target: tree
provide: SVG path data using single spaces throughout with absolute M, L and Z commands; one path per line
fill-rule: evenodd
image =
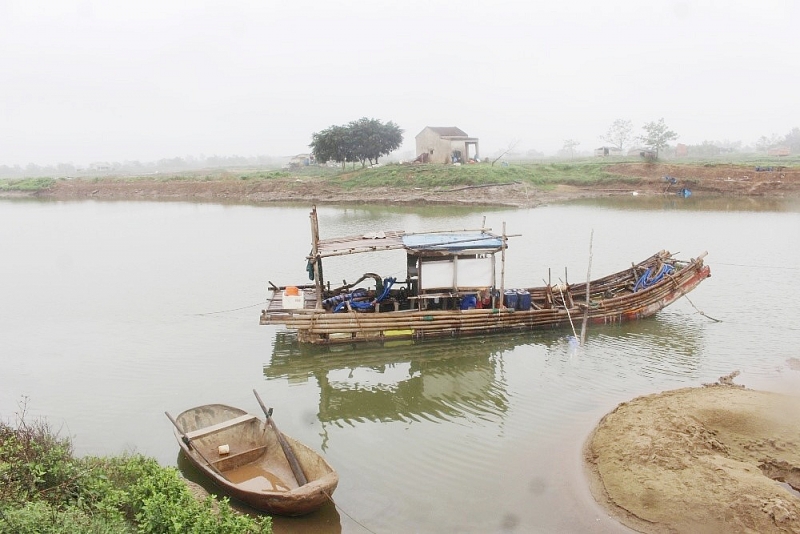
M 562 148 L 562 153 L 569 153 L 570 158 L 574 157 L 574 149 L 581 143 L 573 139 L 566 139 Z
M 795 127 L 784 137 L 784 143 L 790 150 L 794 154 L 800 153 L 800 128 Z
M 402 135 L 403 131 L 394 123 L 390 121 L 385 124 L 375 119 L 363 118 L 352 122 L 345 126 L 332 126 L 320 132 L 312 134 L 312 141 L 309 146 L 316 159 L 321 162 L 330 161 L 344 164 L 351 162 L 360 161 L 363 167 L 368 163 L 377 163 L 380 157 L 388 154 L 400 147 L 403 139 Z
M 756 150 L 766 152 L 771 148 L 777 147 L 783 143 L 784 139 L 776 134 L 774 133 L 769 137 L 762 135 L 756 142 Z
M 669 142 L 678 138 L 678 134 L 673 131 L 669 130 L 662 117 L 659 121 L 646 123 L 643 127 L 646 134 L 638 138 L 648 147 L 655 151 L 656 158 L 658 159 L 659 151 L 667 147 Z
M 605 135 L 600 136 L 601 139 L 608 142 L 622 151 L 625 145 L 629 143 L 633 139 L 632 130 L 632 123 L 630 120 L 616 119 L 609 128 L 609 129 Z

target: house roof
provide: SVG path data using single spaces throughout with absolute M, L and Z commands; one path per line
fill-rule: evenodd
M 434 132 L 443 137 L 467 137 L 469 135 L 459 128 L 455 127 L 431 127 L 429 126 L 425 128 Z

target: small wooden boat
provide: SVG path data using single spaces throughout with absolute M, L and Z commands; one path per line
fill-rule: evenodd
M 575 323 L 609 324 L 649 317 L 691 291 L 710 275 L 710 268 L 704 264 L 705 251 L 695 258 L 681 260 L 664 250 L 614 274 L 583 283 L 547 283 L 543 286 L 507 287 L 504 277 L 509 235 L 492 233 L 488 228 L 465 230 L 413 233 L 397 230 L 320 240 L 317 213 L 312 209 L 312 245 L 306 268 L 314 285 L 272 286 L 267 308 L 261 311 L 260 324 L 281 324 L 296 331 L 300 343 L 325 344 L 490 334 L 500 332 L 575 327 Z M 322 258 L 363 253 L 377 253 L 391 250 L 405 250 L 406 279 L 402 280 L 369 272 L 354 281 L 333 289 L 323 280 Z M 500 277 L 496 272 L 496 254 L 500 256 Z
M 338 483 L 338 474 L 321 455 L 305 445 L 281 433 L 268 415 L 266 422 L 254 415 L 237 408 L 220 404 L 210 404 L 188 409 L 174 418 L 167 413 L 175 427 L 175 435 L 183 452 L 193 465 L 209 477 L 227 494 L 258 510 L 273 514 L 294 516 L 310 513 L 329 501 Z

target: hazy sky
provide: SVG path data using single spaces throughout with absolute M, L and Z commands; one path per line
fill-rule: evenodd
M 800 123 L 800 70 L 798 66 L 800 3 L 796 0 L 600 0 L 389 1 L 379 0 L 185 1 L 0 0 L 0 164 L 13 165 L 139 160 L 148 161 L 178 156 L 290 155 L 307 151 L 312 132 L 363 117 L 396 122 L 405 132 L 404 150 L 414 152 L 414 136 L 426 126 L 456 126 L 479 139 L 485 156 L 518 140 L 517 150 L 557 151 L 569 137 L 580 141 L 579 151 L 602 145 L 599 138 L 616 118 L 631 119 L 638 134 L 643 123 L 663 118 L 685 144 L 727 139 L 753 143 L 760 135 L 784 134 Z

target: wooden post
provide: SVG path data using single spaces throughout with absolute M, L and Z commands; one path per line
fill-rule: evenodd
M 316 298 L 316 303 L 315 307 L 318 309 L 322 309 L 322 303 L 323 283 L 320 270 L 320 261 L 318 249 L 319 233 L 318 217 L 317 216 L 316 206 L 313 206 L 310 216 L 311 221 L 312 243 L 311 259 L 313 268 Z
M 504 286 L 505 280 L 505 252 L 507 245 L 506 227 L 506 223 L 503 221 L 502 230 L 502 236 L 501 259 L 501 272 L 500 295 L 499 294 L 500 301 L 500 305 L 498 308 L 504 307 L 504 296 L 505 290 Z
M 586 294 L 586 306 L 582 323 L 580 344 L 582 347 L 585 343 L 589 311 L 590 297 L 591 266 L 592 258 L 593 228 L 590 235 L 589 261 L 587 271 Z

